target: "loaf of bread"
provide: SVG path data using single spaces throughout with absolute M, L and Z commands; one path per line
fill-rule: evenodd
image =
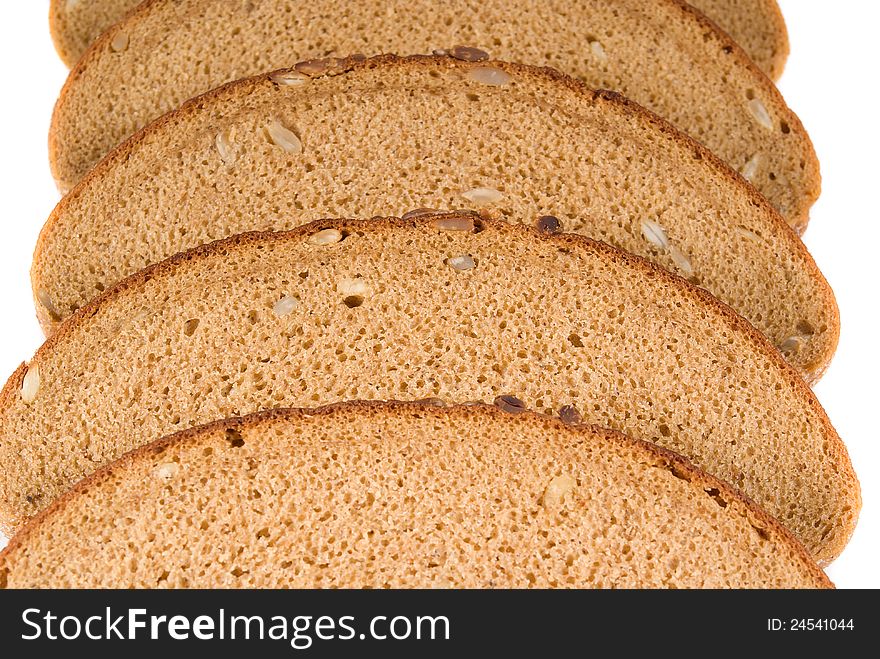
M 778 79 L 782 72 L 789 51 L 786 27 L 782 14 L 775 0 L 690 0 L 690 4 L 697 8 L 737 41 L 755 63 L 771 78 Z M 73 67 L 88 47 L 108 28 L 121 19 L 142 0 L 92 0 L 85 2 L 66 0 L 51 0 L 50 17 L 50 28 L 55 45 L 60 57 L 68 67 Z
M 528 413 L 515 415 L 484 406 L 439 408 L 425 405 L 348 403 L 318 410 L 277 410 L 191 429 L 133 451 L 81 483 L 30 524 L 0 554 L 0 588 L 673 588 L 826 588 L 832 585 L 799 543 L 766 514 L 727 485 L 703 473 L 674 454 L 612 432 Z
M 311 78 L 291 69 L 233 83 L 191 101 L 117 149 L 61 201 L 44 228 L 34 256 L 32 279 L 38 316 L 46 332 L 119 279 L 185 249 L 248 230 L 287 229 L 324 217 L 366 217 L 401 214 L 416 208 L 452 209 L 464 206 L 534 225 L 540 218 L 613 245 L 652 260 L 708 289 L 764 331 L 810 382 L 818 378 L 833 355 L 839 335 L 839 316 L 833 293 L 799 239 L 760 195 L 705 149 L 643 109 L 607 93 L 597 93 L 550 70 L 496 62 L 469 63 L 446 57 L 401 58 L 386 55 L 363 62 L 344 60 L 320 73 L 310 64 Z
M 440 398 L 449 402 L 492 401 L 552 414 L 572 405 L 586 420 L 674 450 L 743 491 L 789 528 L 819 560 L 829 561 L 841 551 L 854 527 L 859 507 L 859 487 L 844 447 L 808 386 L 758 331 L 703 290 L 643 260 L 574 234 L 545 235 L 532 228 L 455 213 L 402 220 L 320 221 L 283 233 L 245 234 L 188 251 L 127 278 L 65 321 L 29 363 L 10 376 L 0 399 L 0 514 L 7 527 L 19 525 L 88 473 L 137 446 L 194 425 L 274 407 L 308 407 L 341 401 Z
M 746 52 L 755 63 L 773 80 L 778 80 L 782 75 L 789 52 L 789 43 L 787 30 L 784 18 L 776 0 L 688 0 L 690 4 L 698 9 L 731 36 Z M 135 4 L 132 0 L 128 0 L 127 5 Z
M 807 133 L 774 86 L 729 37 L 694 9 L 676 0 L 583 0 L 575 7 L 566 0 L 539 3 L 523 0 L 482 0 L 478 12 L 469 1 L 388 0 L 378 12 L 373 3 L 314 0 L 293 6 L 283 0 L 265 0 L 259 3 L 204 0 L 155 0 L 145 3 L 107 31 L 74 68 L 56 106 L 50 136 L 50 156 L 55 177 L 65 192 L 110 150 L 141 127 L 190 98 L 229 81 L 317 57 L 384 53 L 413 54 L 442 49 L 469 60 L 492 56 L 538 65 L 547 64 L 582 79 L 591 87 L 612 89 L 651 109 L 697 139 L 738 171 L 743 171 L 792 225 L 802 230 L 821 187 L 818 164 Z

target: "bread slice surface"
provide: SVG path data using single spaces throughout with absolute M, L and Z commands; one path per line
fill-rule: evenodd
M 49 21 L 50 32 L 58 55 L 68 68 L 73 68 L 82 55 L 88 48 L 105 30 L 120 20 L 139 4 L 142 0 L 50 0 Z
M 782 75 L 790 49 L 788 34 L 784 18 L 776 0 L 689 0 L 689 4 L 694 6 L 731 36 L 746 52 L 753 61 L 773 80 L 778 80 Z
M 728 36 L 691 7 L 673 0 L 587 0 L 574 6 L 566 0 L 537 3 L 516 0 L 452 1 L 443 3 L 391 0 L 378 13 L 370 3 L 342 3 L 320 0 L 292 8 L 286 0 L 268 0 L 258 3 L 203 0 L 155 0 L 145 3 L 106 32 L 72 71 L 55 110 L 50 137 L 50 158 L 56 179 L 66 192 L 104 155 L 138 129 L 190 98 L 226 82 L 318 57 L 390 52 L 405 55 L 446 49 L 470 60 L 481 56 L 472 49 L 455 49 L 456 44 L 479 48 L 497 58 L 551 66 L 584 80 L 591 87 L 615 90 L 651 109 L 698 140 L 737 170 L 749 173 L 755 185 L 793 225 L 802 230 L 821 186 L 818 165 L 807 132 L 771 83 Z
M 79 484 L 18 535 L 0 556 L 0 587 L 15 588 L 414 588 L 437 587 L 472 588 L 827 588 L 831 584 L 800 544 L 769 516 L 725 484 L 701 472 L 675 454 L 613 432 L 587 426 L 567 426 L 559 420 L 530 413 L 511 415 L 493 407 L 440 407 L 397 403 L 348 403 L 317 410 L 276 410 L 195 428 L 135 450 Z
M 321 221 L 284 233 L 247 234 L 194 249 L 128 278 L 71 317 L 7 383 L 0 401 L 0 513 L 8 527 L 20 524 L 85 475 L 136 446 L 187 427 L 274 407 L 311 406 L 342 401 L 441 398 L 449 402 L 485 401 L 511 394 L 529 409 L 553 414 L 572 404 L 586 420 L 668 447 L 745 492 L 778 518 L 821 560 L 830 560 L 843 548 L 854 526 L 859 508 L 859 488 L 845 449 L 808 386 L 759 332 L 706 292 L 638 258 L 574 234 L 543 235 L 534 229 L 463 214 L 405 220 Z
M 610 93 L 598 93 L 550 70 L 498 62 L 467 63 L 448 57 L 401 58 L 385 56 L 365 61 L 345 60 L 309 77 L 293 68 L 234 83 L 189 102 L 113 152 L 58 205 L 44 228 L 35 253 L 32 277 L 38 316 L 48 334 L 62 320 L 119 279 L 185 249 L 247 230 L 288 229 L 324 217 L 366 217 L 403 214 L 415 208 L 453 209 L 467 207 L 531 225 L 544 216 L 556 216 L 564 230 L 584 234 L 649 259 L 708 289 L 759 327 L 809 381 L 817 380 L 834 353 L 839 334 L 839 315 L 833 293 L 800 240 L 762 197 L 706 150 L 656 117 Z
M 783 17 L 775 0 L 693 0 L 689 2 L 736 40 L 754 62 L 769 76 L 775 80 L 781 76 L 789 50 L 787 34 Z M 68 0 L 51 0 L 50 25 L 53 39 L 60 57 L 69 68 L 73 67 L 88 47 L 108 28 L 118 21 L 139 4 L 141 0 L 94 0 L 87 2 L 72 2 Z

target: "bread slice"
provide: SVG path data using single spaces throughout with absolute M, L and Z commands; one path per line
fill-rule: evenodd
M 690 4 L 698 9 L 736 40 L 754 62 L 771 78 L 778 79 L 783 70 L 789 47 L 784 19 L 775 0 L 690 0 Z M 75 65 L 87 48 L 109 27 L 120 20 L 142 0 L 92 0 L 88 2 L 65 0 L 51 0 L 50 17 L 50 28 L 59 56 L 70 69 Z
M 355 399 L 420 399 L 435 396 L 453 403 L 515 396 L 528 408 L 551 414 L 574 405 L 586 421 L 619 430 L 686 455 L 707 471 L 737 486 L 778 518 L 821 560 L 830 560 L 844 547 L 856 521 L 860 492 L 845 449 L 808 386 L 756 330 L 706 292 L 638 258 L 574 234 L 543 235 L 534 229 L 459 213 L 405 220 L 321 221 L 284 233 L 245 234 L 192 250 L 128 278 L 63 323 L 27 366 L 22 365 L 8 381 L 0 401 L 0 512 L 8 527 L 22 523 L 86 474 L 135 447 L 186 427 L 273 407 L 317 405 Z
M 674 454 L 616 433 L 533 414 L 511 415 L 490 407 L 434 407 L 422 405 L 348 403 L 318 410 L 282 410 L 213 423 L 143 446 L 85 480 L 24 529 L 0 555 L 0 588 L 550 588 L 827 588 L 830 582 L 799 543 L 766 514 L 727 485 L 707 475 Z
M 142 0 L 50 0 L 49 23 L 51 35 L 57 52 L 62 61 L 70 68 L 74 66 L 89 46 L 109 27 L 120 20 Z
M 833 293 L 799 239 L 764 199 L 706 150 L 643 109 L 610 93 L 597 93 L 550 70 L 496 62 L 469 63 L 446 57 L 401 58 L 385 56 L 362 62 L 347 59 L 308 79 L 295 68 L 233 83 L 189 102 L 113 152 L 58 205 L 44 228 L 34 256 L 32 278 L 38 316 L 48 334 L 62 320 L 119 279 L 185 249 L 248 230 L 287 229 L 324 217 L 365 217 L 400 214 L 415 208 L 451 209 L 466 206 L 532 225 L 542 216 L 554 215 L 566 230 L 597 238 L 656 262 L 710 290 L 765 332 L 810 381 L 817 379 L 832 358 L 839 334 L 839 316 Z
M 656 112 L 696 138 L 737 170 L 742 170 L 795 227 L 803 228 L 820 188 L 818 162 L 806 131 L 772 84 L 730 38 L 691 7 L 674 0 L 582 0 L 574 11 L 570 2 L 533 2 L 526 0 L 483 0 L 478 13 L 467 0 L 450 0 L 441 4 L 426 0 L 389 0 L 377 12 L 373 3 L 316 0 L 293 7 L 287 0 L 265 0 L 259 3 L 204 0 L 155 0 L 142 4 L 123 21 L 110 28 L 73 69 L 56 107 L 50 135 L 50 156 L 55 177 L 66 191 L 111 149 L 144 125 L 190 98 L 226 82 L 315 57 L 391 52 L 403 55 L 445 49 L 469 60 L 487 56 L 474 48 L 453 48 L 457 43 L 480 48 L 498 58 L 552 66 L 582 79 L 591 87 L 613 89 Z
M 691 4 L 712 20 L 733 38 L 759 67 L 773 80 L 778 80 L 783 72 L 790 48 L 787 30 L 783 15 L 776 0 L 688 0 Z

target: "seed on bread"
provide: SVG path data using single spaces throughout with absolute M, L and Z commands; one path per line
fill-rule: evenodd
M 536 225 L 540 232 L 553 234 L 561 232 L 563 229 L 561 221 L 557 217 L 550 215 L 543 215 L 538 218 Z
M 124 51 L 128 48 L 129 44 L 129 37 L 127 33 L 123 32 L 118 32 L 112 39 L 110 44 L 112 52 L 120 52 Z
M 754 180 L 759 170 L 762 158 L 761 159 L 761 154 L 756 154 L 750 158 L 742 168 L 740 172 L 743 177 L 750 182 Z
M 571 425 L 582 423 L 583 417 L 576 407 L 572 405 L 565 405 L 560 408 L 559 413 L 559 417 L 563 423 Z
M 289 295 L 282 298 L 275 303 L 273 307 L 274 313 L 279 317 L 283 317 L 290 314 L 300 306 L 299 300 Z
M 577 481 L 569 474 L 564 474 L 552 479 L 545 489 L 542 498 L 542 504 L 548 511 L 553 511 L 559 508 L 564 502 L 565 497 L 577 486 Z
M 676 245 L 671 245 L 669 249 L 669 255 L 676 267 L 688 278 L 694 276 L 694 270 L 690 258 L 680 249 Z
M 527 411 L 526 405 L 522 400 L 515 396 L 509 395 L 500 395 L 494 400 L 494 404 L 501 409 L 506 412 L 514 414 L 518 414 Z
M 462 193 L 462 197 L 474 204 L 478 205 L 486 205 L 496 203 L 500 201 L 504 198 L 504 194 L 496 189 L 484 187 L 478 187 L 466 191 Z
M 492 86 L 503 86 L 507 84 L 512 80 L 512 76 L 502 69 L 494 67 L 476 67 L 469 70 L 468 77 L 476 82 Z
M 40 373 L 38 364 L 31 363 L 28 367 L 23 379 L 21 389 L 21 396 L 22 400 L 26 405 L 30 405 L 35 401 L 39 391 L 40 383 Z
M 651 220 L 642 220 L 641 225 L 641 230 L 644 237 L 650 244 L 660 250 L 669 250 L 669 241 L 664 228 L 659 224 Z
M 409 211 L 402 215 L 400 219 L 407 220 L 415 218 L 426 215 L 432 215 L 438 213 L 438 209 L 422 208 L 418 208 Z
M 233 134 L 222 131 L 216 135 L 215 142 L 216 147 L 219 154 L 224 163 L 228 165 L 234 165 L 236 158 L 236 152 L 233 143 Z
M 315 77 L 323 75 L 329 72 L 338 65 L 339 60 L 335 58 L 316 58 L 297 63 L 294 67 L 296 71 L 309 77 Z
M 270 77 L 270 79 L 277 84 L 281 85 L 290 86 L 300 85 L 303 84 L 310 79 L 307 75 L 296 70 L 286 70 L 273 73 Z
M 267 129 L 268 134 L 273 143 L 289 153 L 294 154 L 301 154 L 303 150 L 302 142 L 294 132 L 288 128 L 279 119 L 274 119 L 268 124 Z
M 340 242 L 343 238 L 342 233 L 336 229 L 326 229 L 317 232 L 308 237 L 308 243 L 317 246 L 326 246 Z
M 458 256 L 447 258 L 447 264 L 455 270 L 458 271 L 465 271 L 473 269 L 475 266 L 475 262 L 472 256 L 468 255 L 462 255 Z
M 753 117 L 757 120 L 760 125 L 769 130 L 773 130 L 773 122 L 766 107 L 761 100 L 757 98 L 753 98 L 748 102 L 749 109 Z
M 475 228 L 474 218 L 470 216 L 455 215 L 447 217 L 441 216 L 435 219 L 433 222 L 434 227 L 441 232 L 473 232 Z
M 43 306 L 47 313 L 53 321 L 57 322 L 61 320 L 61 316 L 54 304 L 48 292 L 43 289 L 38 289 L 36 295 L 39 303 Z
M 156 475 L 161 479 L 166 481 L 171 479 L 179 472 L 179 464 L 172 462 L 168 462 L 159 465 L 156 470 Z
M 490 57 L 489 53 L 478 48 L 467 46 L 456 45 L 448 51 L 449 55 L 456 59 L 468 62 L 480 62 L 488 60 Z
M 593 41 L 589 43 L 591 52 L 596 59 L 601 62 L 606 62 L 608 58 L 604 48 L 602 44 L 598 41 Z

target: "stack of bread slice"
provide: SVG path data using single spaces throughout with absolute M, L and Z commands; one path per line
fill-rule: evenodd
M 765 73 L 778 78 L 789 50 L 784 23 L 774 1 L 597 0 L 579 3 L 465 2 L 308 3 L 292 13 L 284 1 L 128 0 L 51 4 L 51 26 L 60 55 L 73 69 L 57 104 L 49 140 L 53 173 L 65 193 L 41 232 L 31 272 L 37 316 L 49 339 L 8 381 L 0 396 L 0 522 L 13 539 L 0 556 L 0 587 L 828 587 L 822 566 L 841 554 L 857 522 L 861 493 L 845 448 L 811 389 L 833 357 L 841 324 L 833 293 L 798 236 L 819 193 L 818 165 L 807 133 Z

